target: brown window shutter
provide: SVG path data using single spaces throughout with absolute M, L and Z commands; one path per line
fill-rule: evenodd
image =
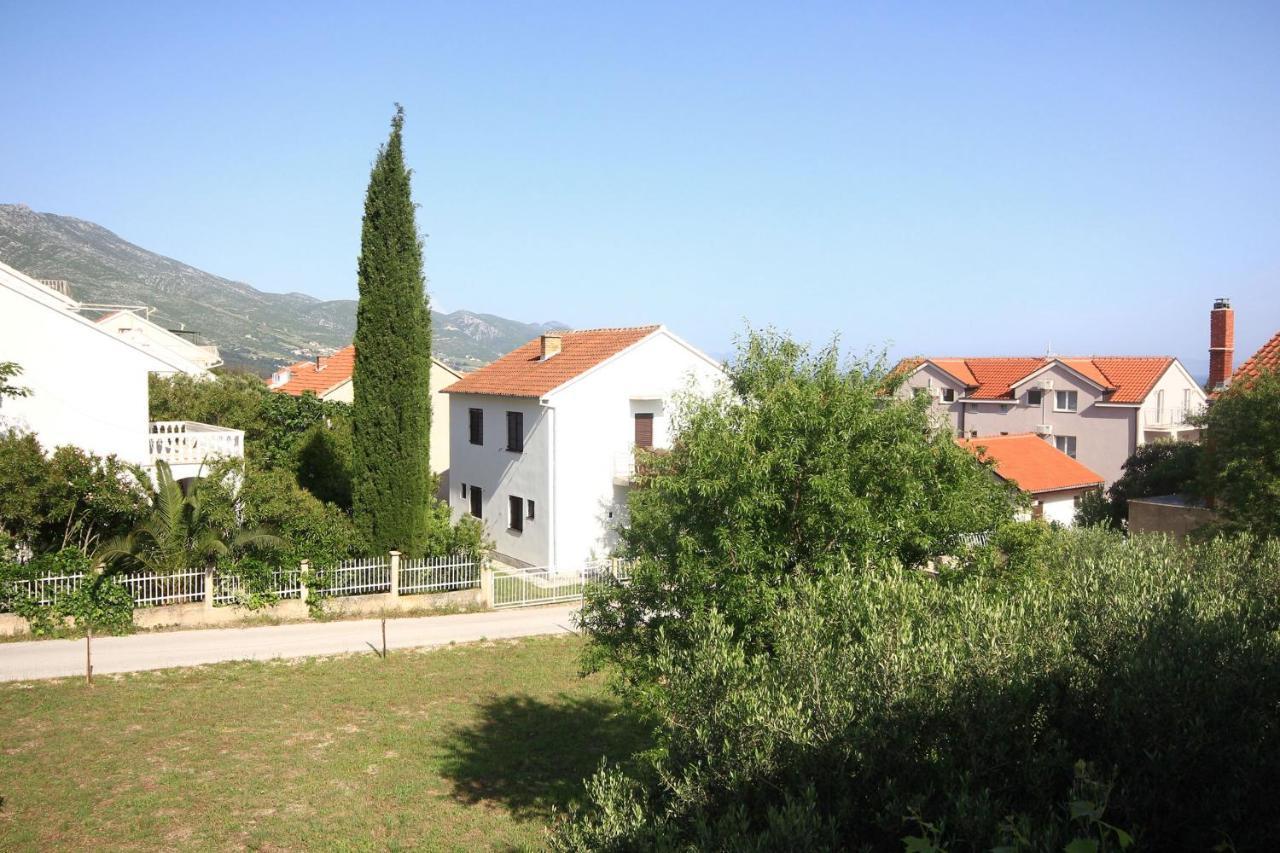
M 636 447 L 653 448 L 653 422 L 654 416 L 650 413 L 637 413 L 634 417 L 634 443 Z

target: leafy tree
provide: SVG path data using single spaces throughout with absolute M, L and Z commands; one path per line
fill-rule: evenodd
M 1248 530 L 1260 537 L 1280 536 L 1280 372 L 1266 372 L 1257 378 L 1235 384 L 1215 401 L 1207 414 L 1205 448 L 1201 468 L 1206 491 L 1214 498 L 1215 508 L 1229 529 Z
M 164 460 L 156 462 L 156 489 L 152 496 L 149 514 L 141 523 L 126 535 L 104 544 L 94 556 L 106 566 L 106 574 L 111 575 L 132 571 L 147 571 L 159 574 L 172 574 L 195 568 L 208 569 L 226 555 L 249 548 L 276 548 L 282 544 L 278 537 L 262 529 L 229 529 L 220 523 L 205 500 L 206 478 L 195 478 L 184 492 Z
M 0 401 L 7 397 L 24 397 L 30 395 L 30 389 L 12 383 L 12 380 L 22 372 L 22 368 L 15 362 L 0 362 Z
M 350 511 L 352 504 L 352 488 L 350 464 L 351 454 L 351 435 L 349 419 L 343 419 L 340 425 L 328 427 L 323 424 L 314 424 L 302 437 L 296 452 L 297 483 L 321 501 L 333 503 L 345 511 Z
M 1133 499 L 1172 494 L 1195 496 L 1199 493 L 1199 473 L 1201 445 L 1190 442 L 1169 442 L 1161 441 L 1140 446 L 1124 464 L 1122 476 L 1111 485 L 1104 502 L 1088 495 L 1077 514 L 1078 518 L 1085 523 L 1103 523 L 1121 530 L 1128 518 L 1128 502 Z
M 422 245 L 416 226 L 410 188 L 410 172 L 405 164 L 402 145 L 403 109 L 397 105 L 389 140 L 380 148 L 372 170 L 365 203 L 358 271 L 359 299 L 355 345 L 358 354 L 354 374 L 352 500 L 355 522 L 374 550 L 398 549 L 412 555 L 427 550 L 429 504 L 433 499 L 429 466 L 431 321 L 423 274 Z
M 621 531 L 627 552 L 640 559 L 629 586 L 605 589 L 588 602 L 580 619 L 591 635 L 595 659 L 619 662 L 630 679 L 641 683 L 651 664 L 659 631 L 672 640 L 694 614 L 717 611 L 733 633 L 749 636 L 791 578 L 866 571 L 871 566 L 898 563 L 914 566 L 955 550 L 961 533 L 992 530 L 1010 519 L 1018 494 L 930 422 L 927 400 L 900 400 L 884 393 L 889 378 L 881 365 L 856 362 L 842 367 L 835 344 L 814 353 L 782 335 L 751 332 L 729 370 L 728 388 L 710 397 L 687 396 L 676 406 L 674 449 L 647 457 L 641 482 L 630 494 L 629 525 Z

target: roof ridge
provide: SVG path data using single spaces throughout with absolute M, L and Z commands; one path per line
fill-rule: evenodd
M 556 331 L 568 334 L 599 332 L 636 331 L 646 329 L 654 330 L 661 328 L 662 324 L 639 324 L 641 325 L 612 327 L 601 327 L 581 329 L 548 329 L 548 331 Z

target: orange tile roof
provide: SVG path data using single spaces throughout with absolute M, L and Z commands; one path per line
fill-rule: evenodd
M 562 351 L 547 360 L 541 359 L 541 341 L 536 338 L 464 377 L 444 390 L 445 392 L 524 397 L 541 397 L 661 328 L 658 324 L 638 327 L 598 329 L 562 332 Z
M 955 439 L 958 444 L 981 458 L 990 459 L 994 464 L 995 473 L 1003 479 L 1012 482 L 1024 491 L 1034 494 L 1103 485 L 1104 481 L 1102 477 L 1037 435 L 1027 433 L 1005 436 L 992 436 L 969 439 Z
M 1233 375 L 1233 383 L 1247 378 L 1255 378 L 1264 372 L 1273 372 L 1280 371 L 1280 332 L 1278 332 L 1252 356 L 1237 368 Z
M 982 400 L 1012 399 L 1014 386 L 1031 374 L 1054 361 L 1064 364 L 1109 391 L 1105 402 L 1138 404 L 1142 402 L 1163 373 L 1174 362 L 1172 357 L 1095 356 L 1091 357 L 1001 357 L 905 359 L 895 367 L 895 371 L 912 371 L 926 360 L 944 370 L 966 385 L 968 398 Z
M 287 368 L 289 380 L 271 390 L 300 397 L 306 390 L 321 396 L 352 377 L 355 363 L 355 345 L 349 345 L 328 356 L 320 356 L 320 366 L 318 370 L 315 360 L 301 361 Z

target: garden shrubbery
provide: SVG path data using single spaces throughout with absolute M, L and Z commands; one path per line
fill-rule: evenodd
M 659 636 L 647 690 L 633 693 L 656 725 L 661 745 L 627 769 L 605 768 L 589 783 L 589 805 L 558 828 L 561 849 L 890 849 L 907 836 L 930 838 L 946 849 L 1056 849 L 1080 835 L 1098 839 L 1108 823 L 1133 834 L 1144 849 L 1268 848 L 1280 837 L 1280 811 L 1273 806 L 1280 783 L 1280 543 L 1227 538 L 1185 549 L 1166 540 L 1083 531 L 1057 534 L 1064 547 L 1044 551 L 1044 570 L 996 578 L 982 572 L 953 573 L 938 579 L 885 562 L 868 568 L 786 581 L 756 626 L 753 653 L 715 609 L 692 615 L 679 644 Z M 1070 820 L 1082 775 L 1107 803 L 1099 824 Z

